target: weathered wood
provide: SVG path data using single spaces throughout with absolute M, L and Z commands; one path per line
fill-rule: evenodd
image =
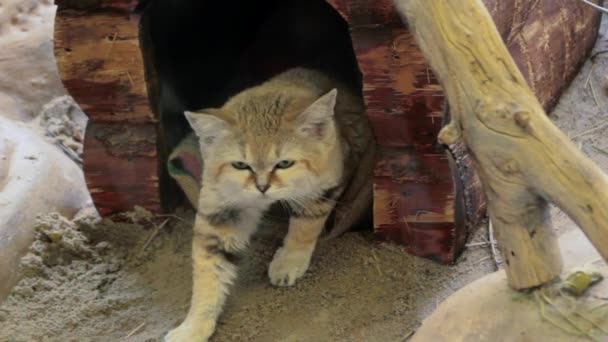
M 463 190 L 467 187 L 460 182 L 462 177 L 453 177 L 446 150 L 437 143 L 435 137 L 441 128 L 444 102 L 442 91 L 412 37 L 403 26 L 391 0 L 372 1 L 366 0 L 335 0 L 330 2 L 349 23 L 353 43 L 363 78 L 363 93 L 366 101 L 367 111 L 378 141 L 377 163 L 374 178 L 374 229 L 378 238 L 403 244 L 408 252 L 444 263 L 452 263 L 463 248 L 469 223 L 465 219 L 462 192 L 455 196 L 456 187 Z
M 588 55 L 596 40 L 601 16 L 599 12 L 579 1 L 536 0 L 532 1 L 497 0 L 483 0 L 494 21 L 500 34 L 516 64 L 539 101 L 546 111 L 551 110 L 558 100 L 561 93 L 568 85 Z
M 480 0 L 396 0 L 397 7 L 413 31 L 418 43 L 440 80 L 450 103 L 452 121 L 441 132 L 438 139 L 448 145 L 462 140 L 469 149 L 477 167 L 487 197 L 490 217 L 497 231 L 501 250 L 505 258 L 509 284 L 517 290 L 541 285 L 559 275 L 562 265 L 556 239 L 550 223 L 547 200 L 555 203 L 576 221 L 604 257 L 608 260 L 608 177 L 571 142 L 547 117 L 510 55 L 486 8 Z
M 59 7 L 55 27 L 55 52 L 61 77 L 66 88 L 90 118 L 85 137 L 83 165 L 86 180 L 95 204 L 101 215 L 129 209 L 138 204 L 156 212 L 160 209 L 160 198 L 158 192 L 157 140 L 156 121 L 148 103 L 143 64 L 138 42 L 138 20 L 129 15 L 134 2 L 126 1 L 98 1 L 57 1 Z

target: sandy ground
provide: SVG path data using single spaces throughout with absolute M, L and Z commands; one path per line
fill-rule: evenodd
M 565 91 L 556 107 L 550 115 L 556 125 L 564 132 L 599 166 L 605 171 L 608 171 L 608 52 L 608 21 L 605 15 L 602 21 L 599 36 L 591 55 L 596 57 L 588 60 L 581 69 L 569 88 Z M 552 216 L 555 228 L 561 233 L 577 226 L 561 211 L 553 209 Z
M 0 309 L 0 341 L 103 341 L 124 339 L 133 330 L 140 327 L 127 341 L 156 341 L 183 318 L 188 307 L 191 283 L 190 258 L 191 223 L 174 219 L 142 250 L 162 219 L 121 223 L 105 220 L 97 225 L 75 224 L 56 215 L 48 215 L 40 219 L 37 229 L 39 236 L 23 263 L 26 275 Z M 252 249 L 240 258 L 240 275 L 213 341 L 398 341 L 417 326 L 445 297 L 460 287 L 494 269 L 494 264 L 487 251 L 480 249 L 467 251 L 457 266 L 447 267 L 408 255 L 395 246 L 375 244 L 369 233 L 351 233 L 320 246 L 313 260 L 310 272 L 294 288 L 282 289 L 270 286 L 266 274 L 266 268 L 280 242 L 283 229 L 280 224 L 268 224 L 253 238 Z M 177 214 L 188 221 L 192 219 L 192 212 Z
M 71 222 L 51 213 L 42 217 L 37 224 L 38 238 L 23 262 L 25 277 L 0 307 L 0 341 L 157 341 L 165 332 L 179 323 L 186 313 L 191 289 L 189 252 L 192 224 L 174 219 L 156 234 L 156 229 L 164 219 L 147 216 L 109 220 L 96 224 Z M 265 272 L 275 248 L 279 245 L 284 228 L 275 224 L 264 228 L 254 237 L 251 250 L 241 257 L 239 279 L 228 302 L 213 341 L 401 341 L 445 298 L 459 288 L 496 269 L 488 248 L 468 248 L 455 266 L 443 266 L 408 255 L 395 246 L 376 244 L 368 232 L 351 233 L 320 246 L 315 254 L 310 271 L 294 288 L 280 289 L 270 286 Z M 594 64 L 588 61 L 552 115 L 557 125 L 581 143 L 581 148 L 604 169 L 608 169 L 608 137 L 603 127 L 608 127 L 607 96 L 608 54 L 597 56 Z M 560 234 L 574 229 L 574 225 L 557 209 L 552 214 Z M 470 242 L 484 241 L 487 237 L 485 227 L 479 227 Z M 596 49 L 601 50 L 608 45 L 603 34 Z M 179 217 L 192 220 L 192 212 L 178 212 Z M 15 117 L 23 118 L 31 111 L 28 107 Z M 45 96 L 61 91 L 44 91 Z M 42 45 L 39 50 L 48 49 L 48 45 Z M 601 32 L 607 32 L 605 22 Z

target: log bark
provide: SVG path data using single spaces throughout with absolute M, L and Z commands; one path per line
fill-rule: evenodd
M 439 133 L 439 140 L 446 145 L 463 141 L 469 149 L 482 181 L 487 198 L 489 215 L 497 231 L 500 247 L 506 261 L 506 268 L 509 284 L 516 289 L 530 288 L 546 283 L 559 275 L 562 267 L 557 241 L 549 219 L 548 202 L 555 203 L 579 225 L 604 258 L 608 260 L 608 177 L 589 159 L 550 121 L 508 52 L 486 8 L 480 0 L 396 0 L 397 9 L 407 21 L 419 45 L 445 90 L 451 109 L 452 121 Z
M 148 99 L 142 58 L 139 46 L 139 21 L 131 12 L 137 1 L 111 0 L 89 0 L 83 1 L 57 0 L 58 9 L 55 25 L 55 54 L 63 84 L 89 117 L 84 144 L 83 168 L 87 184 L 98 211 L 103 215 L 129 210 L 138 205 L 155 212 L 160 211 L 162 203 L 167 210 L 166 202 L 174 197 L 172 192 L 161 197 L 158 190 L 171 179 L 160 172 L 165 169 L 157 152 L 157 144 L 163 147 L 163 142 L 158 133 L 158 120 L 151 109 Z
M 374 129 L 378 145 L 374 175 L 374 232 L 378 239 L 403 245 L 407 252 L 445 264 L 452 264 L 463 250 L 469 227 L 475 227 L 483 216 L 484 209 L 482 191 L 453 161 L 461 156 L 454 156 L 437 142 L 435 138 L 442 126 L 442 117 L 444 102 L 443 93 L 412 36 L 403 25 L 393 5 L 393 0 L 328 0 L 348 23 L 360 70 L 363 75 L 363 95 L 365 99 L 368 117 Z M 483 215 L 468 215 L 479 212 Z

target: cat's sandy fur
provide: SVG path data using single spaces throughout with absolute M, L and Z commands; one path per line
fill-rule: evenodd
M 230 261 L 231 255 L 245 248 L 264 213 L 272 203 L 279 201 L 290 210 L 289 229 L 282 247 L 277 250 L 268 271 L 271 283 L 278 286 L 290 286 L 307 271 L 317 241 L 330 214 L 337 206 L 338 212 L 336 225 L 341 232 L 348 228 L 371 204 L 371 170 L 373 161 L 374 143 L 370 127 L 365 115 L 362 100 L 337 83 L 315 71 L 297 68 L 279 75 L 259 86 L 248 89 L 230 99 L 221 109 L 205 109 L 199 113 L 185 113 L 199 139 L 204 164 L 198 210 L 194 227 L 193 250 L 193 290 L 190 310 L 184 322 L 166 336 L 165 341 L 206 341 L 212 335 L 230 286 L 236 276 L 236 268 Z M 293 166 L 283 169 L 275 167 L 280 160 L 294 160 Z M 237 161 L 249 164 L 250 170 L 237 169 L 231 165 Z

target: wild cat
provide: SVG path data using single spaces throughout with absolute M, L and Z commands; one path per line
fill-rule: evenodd
M 363 100 L 335 81 L 316 71 L 298 68 L 287 71 L 258 86 L 246 90 L 229 99 L 222 108 L 184 113 L 199 139 L 204 165 L 192 246 L 193 268 L 193 287 L 190 310 L 182 324 L 167 334 L 165 341 L 206 341 L 213 333 L 231 284 L 236 278 L 236 267 L 231 261 L 231 255 L 244 249 L 265 212 L 274 203 L 280 201 L 290 212 L 289 229 L 282 246 L 276 252 L 268 270 L 270 282 L 277 286 L 291 286 L 307 271 L 315 245 L 331 212 L 339 204 L 332 236 L 345 231 L 362 215 L 372 201 L 371 176 L 375 144 L 371 129 L 364 113 Z

